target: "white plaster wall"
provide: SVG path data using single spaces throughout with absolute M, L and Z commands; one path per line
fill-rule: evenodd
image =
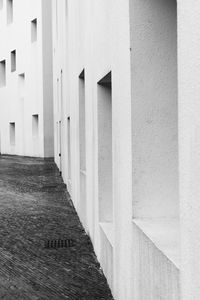
M 62 173 L 64 180 L 67 184 L 74 204 L 80 215 L 81 200 L 79 174 L 80 163 L 79 158 L 79 80 L 78 76 L 84 68 L 85 71 L 86 132 L 86 192 L 87 196 L 85 209 L 87 217 L 85 227 L 91 237 L 96 252 L 103 266 L 107 266 L 105 270 L 117 299 L 131 299 L 130 267 L 126 268 L 130 262 L 131 251 L 130 246 L 130 234 L 132 226 L 131 200 L 131 145 L 130 78 L 129 47 L 129 21 L 128 17 L 129 1 L 57 1 L 58 20 L 56 22 L 56 0 L 53 0 L 53 7 L 54 89 L 54 114 L 55 118 L 54 125 L 56 134 L 56 120 L 62 119 Z M 97 108 L 98 99 L 97 82 L 109 72 L 114 70 L 112 92 L 114 96 L 113 111 L 114 148 L 113 155 L 115 172 L 113 178 L 114 186 L 113 191 L 116 208 L 114 212 L 115 218 L 119 220 L 115 225 L 115 235 L 113 234 L 113 241 L 116 236 L 116 245 L 113 250 L 108 239 L 100 228 L 99 222 L 98 199 L 98 141 Z M 67 124 L 66 120 L 69 115 L 71 119 L 71 181 L 68 180 L 68 167 L 67 163 L 69 150 L 67 146 Z M 63 109 L 61 115 L 58 108 L 60 94 L 57 90 L 57 78 L 59 78 L 60 69 L 62 69 L 65 82 L 63 88 Z M 56 151 L 55 160 L 60 167 L 58 151 Z M 56 142 L 59 137 L 55 137 L 55 150 L 59 148 Z M 108 265 L 105 258 L 109 258 Z M 123 255 L 126 250 L 126 256 Z
M 80 184 L 79 121 L 79 74 L 85 69 L 86 139 L 86 199 L 84 206 L 86 217 L 84 225 L 92 240 L 95 251 L 110 285 L 115 299 L 120 300 L 133 300 L 134 294 L 139 292 L 137 285 L 133 291 L 135 273 L 137 278 L 141 280 L 141 270 L 148 270 L 149 277 L 158 278 L 155 281 L 151 280 L 147 286 L 145 280 L 141 281 L 141 285 L 146 287 L 146 293 L 150 290 L 152 299 L 156 294 L 156 299 L 169 299 L 170 293 L 174 293 L 172 299 L 179 299 L 178 283 L 179 277 L 179 270 L 154 243 L 151 238 L 146 236 L 142 231 L 133 231 L 133 202 L 132 183 L 133 171 L 132 156 L 135 160 L 132 146 L 133 130 L 138 129 L 139 123 L 134 127 L 132 121 L 138 112 L 133 109 L 139 100 L 131 92 L 133 74 L 131 68 L 131 52 L 139 55 L 139 49 L 145 54 L 145 50 L 137 47 L 145 47 L 146 30 L 142 39 L 138 41 L 136 36 L 136 48 L 129 50 L 132 46 L 130 36 L 130 9 L 128 0 L 67 0 L 53 0 L 53 28 L 54 104 L 55 160 L 61 171 L 79 216 L 83 213 L 83 206 Z M 159 81 L 160 89 L 156 93 L 157 100 L 162 99 L 162 105 L 157 108 L 161 111 L 161 120 L 155 119 L 155 129 L 159 128 L 160 122 L 165 121 L 157 141 L 163 153 L 167 155 L 167 162 L 161 161 L 162 170 L 167 164 L 167 170 L 162 176 L 162 185 L 165 192 L 163 197 L 160 189 L 153 205 L 140 195 L 140 209 L 145 203 L 144 211 L 154 215 L 154 211 L 151 206 L 159 207 L 157 216 L 168 216 L 176 218 L 178 214 L 177 137 L 177 119 L 176 60 L 174 56 L 176 49 L 176 30 L 174 6 L 172 1 L 165 6 L 163 1 L 159 2 L 154 0 L 153 4 L 146 4 L 150 2 L 145 0 L 146 6 L 141 21 L 140 14 L 136 18 L 140 32 L 149 15 L 155 17 L 155 23 L 151 26 L 156 27 L 161 24 L 161 32 L 166 34 L 166 41 L 161 39 L 161 46 L 158 50 L 160 59 L 163 63 L 163 55 L 167 53 L 168 63 L 173 68 L 168 72 L 167 64 L 159 66 L 158 72 L 164 67 L 163 79 L 170 81 L 163 87 L 162 80 Z M 112 148 L 113 168 L 112 172 L 113 190 L 113 222 L 109 224 L 99 224 L 98 146 L 99 139 L 98 130 L 98 95 L 97 82 L 112 70 Z M 151 250 L 151 257 L 142 255 L 138 257 L 141 269 L 134 262 L 138 247 L 144 247 L 143 254 Z M 59 157 L 59 139 L 56 123 L 61 120 L 61 161 Z M 68 149 L 68 130 L 67 119 L 70 115 L 70 122 L 71 150 Z M 63 69 L 63 99 L 61 96 L 60 73 Z M 71 177 L 69 181 L 69 169 L 68 158 L 71 152 Z M 152 63 L 145 59 L 141 67 L 144 74 L 146 65 Z M 166 153 L 162 144 L 162 134 L 166 136 L 164 144 L 167 148 Z M 149 196 L 154 202 L 156 188 L 153 195 L 149 190 Z M 153 86 L 151 97 L 148 108 L 153 104 Z M 134 1 L 136 11 L 140 10 L 138 1 Z M 143 107 L 147 98 L 147 91 L 144 91 Z M 157 270 L 157 259 L 162 266 L 161 271 Z M 157 40 L 156 36 L 151 45 L 151 52 Z M 168 283 L 167 292 L 163 294 L 162 289 Z M 170 181 L 169 186 L 165 187 L 163 180 Z M 148 175 L 151 170 L 151 165 L 147 163 Z M 146 107 L 144 121 L 149 115 Z M 159 177 L 159 171 L 154 167 L 155 174 Z M 172 123 L 167 122 L 166 111 Z M 150 143 L 148 138 L 148 143 L 144 144 L 145 150 Z M 143 135 L 139 145 L 146 139 Z M 151 158 L 155 149 L 155 143 L 152 149 Z M 144 293 L 137 300 L 144 299 Z M 171 176 L 168 167 L 172 168 Z M 167 42 L 172 44 L 171 50 Z M 146 248 L 146 242 L 151 246 Z M 136 64 L 138 69 L 140 60 Z M 137 240 L 140 235 L 140 244 Z M 168 245 L 164 239 L 166 248 Z M 145 135 L 149 137 L 146 130 Z M 61 106 L 61 97 L 63 101 Z
M 199 233 L 200 219 L 200 207 L 199 203 L 200 195 L 200 188 L 199 184 L 200 176 L 200 162 L 199 158 L 200 148 L 200 105 L 199 101 L 200 93 L 200 57 L 199 53 L 200 45 L 200 21 L 199 17 L 200 9 L 200 5 L 199 1 L 178 1 L 178 59 L 179 97 L 179 129 L 180 135 L 179 139 L 180 151 L 180 201 L 181 231 L 182 243 L 181 248 L 182 252 L 181 259 L 182 263 L 181 270 L 181 299 L 188 300 L 192 299 L 196 300 L 200 298 L 200 287 L 199 283 L 200 273 L 200 237 Z
M 6 86 L 0 89 L 1 121 L 1 131 L 2 135 L 1 142 L 1 150 L 3 154 L 12 154 L 34 156 L 53 156 L 52 150 L 47 153 L 44 152 L 44 142 L 44 123 L 43 95 L 45 99 L 46 92 L 43 88 L 43 74 L 49 74 L 43 66 L 43 57 L 42 38 L 43 34 L 42 17 L 42 4 L 41 0 L 34 1 L 30 0 L 13 1 L 13 23 L 7 25 L 6 19 L 7 15 L 6 10 L 6 0 L 5 0 L 0 11 L 0 33 L 1 39 L 0 56 L 0 60 L 6 59 L 7 68 L 6 71 Z M 32 115 L 39 114 L 39 137 L 37 143 L 32 136 Z M 15 122 L 16 132 L 16 143 L 15 147 L 10 147 L 9 134 L 9 122 Z M 38 27 L 37 42 L 31 44 L 31 20 L 35 19 L 36 17 L 38 21 Z M 16 48 L 17 60 L 17 67 L 16 71 L 11 73 L 10 60 L 10 52 Z M 18 75 L 25 72 L 25 82 L 24 87 L 20 87 L 18 80 Z M 51 55 L 52 51 L 50 42 L 48 42 L 49 47 L 48 51 Z M 53 141 L 53 132 L 51 132 L 48 137 Z M 49 105 L 52 111 L 51 100 L 49 97 Z M 49 1 L 47 7 L 50 5 L 51 1 Z M 49 122 L 52 123 L 52 117 Z
M 43 58 L 42 62 L 43 66 L 43 110 L 44 142 L 43 140 L 44 148 L 44 157 L 54 157 L 54 151 L 53 120 L 53 63 L 52 40 L 52 2 L 48 0 L 42 0 L 41 4 L 42 6 L 42 50 Z

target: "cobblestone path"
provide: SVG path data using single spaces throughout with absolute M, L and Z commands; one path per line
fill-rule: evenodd
M 99 264 L 96 259 L 90 240 L 83 230 L 68 194 L 57 169 L 53 161 L 45 161 L 40 159 L 6 156 L 0 156 L 0 299 L 17 300 L 35 300 L 39 299 L 54 300 L 60 299 L 81 300 L 110 300 L 112 297 L 105 278 L 101 272 Z M 54 249 L 45 248 L 45 240 L 63 240 L 72 239 L 74 243 L 69 247 Z

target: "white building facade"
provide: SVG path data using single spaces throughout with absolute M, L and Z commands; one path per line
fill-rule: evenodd
M 200 29 L 199 22 L 200 5 L 197 1 L 153 0 L 149 1 L 133 0 L 53 0 L 53 61 L 55 160 L 68 187 L 71 197 L 83 224 L 90 236 L 96 253 L 116 300 L 155 300 L 159 299 L 172 300 L 200 300 L 200 242 L 199 228 L 200 222 L 199 188 L 200 172 L 199 160 L 200 146 L 199 140 L 200 132 L 199 122 L 200 68 Z
M 180 299 L 180 276 L 179 209 L 178 146 L 177 70 L 176 1 L 157 1 L 119 0 L 77 1 L 53 0 L 54 98 L 55 160 L 62 174 L 84 227 L 91 237 L 96 253 L 115 299 L 123 300 L 127 299 L 146 300 L 167 299 L 171 300 Z
M 49 157 L 54 157 L 53 147 L 53 113 L 52 62 L 52 22 L 51 1 L 45 0 L 0 0 L 0 34 L 1 38 L 0 57 L 0 104 L 1 108 L 0 115 L 0 131 L 1 135 L 0 144 L 0 149 L 2 154 L 10 154 L 30 156 Z

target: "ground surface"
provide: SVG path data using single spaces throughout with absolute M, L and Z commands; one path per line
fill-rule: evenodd
M 91 244 L 81 225 L 55 164 L 51 161 L 46 161 L 38 159 L 4 156 L 0 156 L 0 299 L 17 300 L 29 300 L 46 299 L 51 300 L 64 299 L 89 300 L 112 299 L 112 297 L 105 278 L 100 269 Z M 45 242 L 48 240 L 57 240 L 59 239 L 66 240 L 71 238 L 74 242 L 74 246 L 65 248 L 51 249 L 45 249 Z

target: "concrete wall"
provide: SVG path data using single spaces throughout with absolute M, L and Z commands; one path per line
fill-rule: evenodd
M 41 0 L 42 10 L 42 47 L 43 61 L 42 59 L 43 67 L 43 115 L 44 137 L 44 157 L 54 157 L 54 147 L 53 124 L 53 63 L 52 40 L 52 2 L 48 0 Z
M 181 281 L 182 279 L 181 291 L 182 299 L 186 300 L 199 299 L 200 295 L 200 287 L 199 285 L 200 271 L 199 257 L 200 251 L 199 237 L 200 213 L 199 199 L 200 195 L 199 181 L 200 177 L 200 167 L 199 162 L 200 144 L 199 140 L 200 134 L 200 117 L 199 119 L 200 107 L 199 99 L 200 91 L 200 71 L 199 67 L 200 59 L 199 53 L 200 45 L 200 21 L 198 17 L 200 10 L 200 3 L 195 1 L 179 1 L 178 6 L 178 60 L 179 94 L 179 133 L 180 161 L 180 197 L 182 240 L 181 241 L 181 259 L 182 263 L 181 270 Z
M 28 0 L 17 0 L 13 1 L 13 20 L 8 19 L 8 13 L 7 0 L 5 0 L 0 11 L 0 33 L 1 39 L 0 56 L 0 60 L 6 60 L 6 85 L 0 88 L 1 122 L 1 153 L 44 157 L 53 156 L 53 132 L 51 128 L 53 114 L 51 85 L 52 67 L 51 68 L 52 45 L 50 36 L 51 34 L 51 1 L 48 1 L 45 6 L 46 15 L 44 15 L 44 8 L 42 5 L 43 1 L 39 0 L 34 1 Z M 15 123 L 15 145 L 10 145 L 10 132 L 9 123 Z M 38 136 L 33 136 L 32 132 L 33 122 L 33 115 L 38 115 Z M 11 72 L 11 51 L 16 50 L 16 70 Z M 32 41 L 32 34 L 34 34 L 34 28 L 35 23 L 30 21 L 37 19 L 37 40 Z
M 200 7 L 197 1 L 176 1 L 154 0 L 150 1 L 142 0 L 76 0 L 53 0 L 53 61 L 55 160 L 68 187 L 71 197 L 83 224 L 91 238 L 97 255 L 116 300 L 149 299 L 155 300 L 200 299 L 199 285 L 200 270 L 198 261 L 199 253 L 199 169 L 199 48 L 199 17 Z M 108 90 L 102 89 L 98 82 L 111 71 L 112 74 L 112 89 L 108 98 Z M 80 75 L 84 69 L 84 89 L 80 87 Z M 85 108 L 84 127 L 83 122 L 83 104 Z M 85 167 L 81 162 L 85 155 Z M 85 144 L 83 152 L 83 135 L 85 140 Z M 112 106 L 107 102 L 111 98 Z
M 127 269 L 131 255 L 130 247 L 132 224 L 131 171 L 131 114 L 129 28 L 129 1 L 59 1 L 53 0 L 53 43 L 54 65 L 54 106 L 55 160 L 61 171 L 81 220 L 92 240 L 95 250 L 116 298 L 121 299 L 127 299 L 131 297 L 129 276 L 130 268 Z M 85 69 L 85 122 L 86 162 L 84 180 L 80 177 L 80 122 L 82 122 L 79 116 L 80 90 L 80 74 Z M 101 92 L 106 95 L 106 91 L 97 83 L 112 70 L 112 97 L 99 97 Z M 108 142 L 106 147 L 112 145 L 107 164 L 103 167 L 102 160 L 106 151 L 102 152 L 101 146 L 105 142 L 104 135 L 107 129 L 106 124 L 110 125 L 109 131 L 113 135 L 107 133 Z M 106 190 L 98 185 L 103 179 L 105 185 L 109 170 L 109 193 L 108 202 L 103 204 L 98 200 L 105 198 L 100 194 Z M 100 108 L 105 110 L 104 102 L 109 107 L 108 99 L 110 105 L 109 123 L 106 123 L 105 114 L 101 115 Z M 60 77 L 62 69 L 63 75 L 62 98 L 61 93 Z M 59 139 L 58 125 L 61 121 L 61 144 Z M 85 195 L 81 192 L 84 181 L 86 185 Z M 102 115 L 101 121 L 104 125 L 104 133 L 99 122 Z M 68 140 L 69 134 L 69 124 L 68 117 L 70 117 L 70 141 Z M 61 161 L 58 155 L 61 148 Z M 69 165 L 69 153 L 71 153 L 70 166 Z M 69 176 L 69 166 L 72 174 Z M 122 254 L 126 252 L 126 257 Z M 109 163 L 110 167 L 106 170 Z

